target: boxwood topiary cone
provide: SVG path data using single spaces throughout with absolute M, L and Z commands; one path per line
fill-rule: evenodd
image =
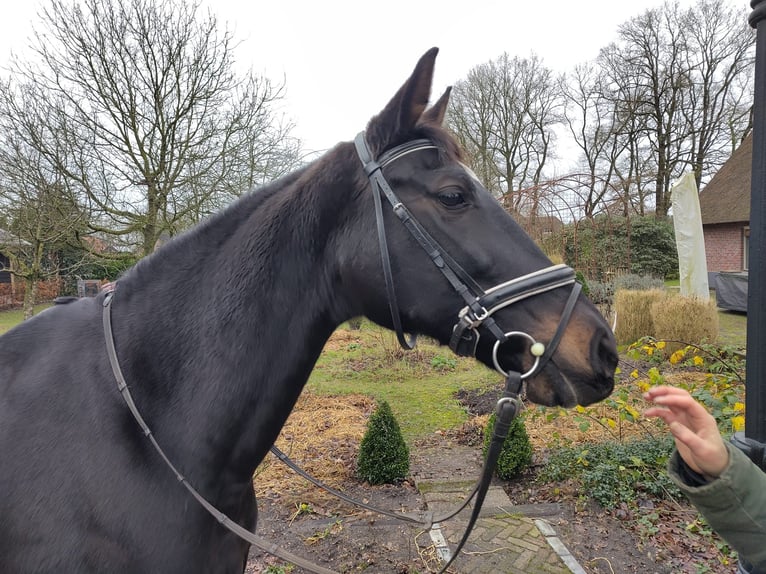
M 530 464 L 532 460 L 532 446 L 525 428 L 522 417 L 517 416 L 511 423 L 508 434 L 504 442 L 499 455 L 495 471 L 498 477 L 504 480 L 509 480 L 521 474 Z M 497 416 L 494 412 L 489 419 L 484 434 L 484 441 L 483 454 L 486 459 Z
M 361 443 L 357 464 L 357 473 L 360 478 L 372 484 L 391 483 L 405 478 L 409 471 L 409 451 L 397 422 L 387 401 L 381 401 L 369 419 L 366 431 Z

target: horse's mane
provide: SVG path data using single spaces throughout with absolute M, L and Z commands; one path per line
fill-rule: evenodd
M 310 163 L 282 177 L 247 192 L 220 211 L 211 215 L 199 224 L 172 238 L 172 240 L 150 255 L 143 258 L 119 279 L 123 283 L 143 274 L 150 268 L 162 268 L 165 262 L 176 260 L 178 255 L 186 252 L 192 243 L 198 251 L 201 245 L 214 249 L 227 239 L 230 233 L 234 233 L 244 221 L 251 217 L 252 213 L 270 197 L 279 191 L 295 183 L 313 165 Z M 222 220 L 226 220 L 227 226 L 217 225 Z M 200 243 L 199 237 L 204 238 Z
M 265 201 L 276 193 L 294 184 L 305 176 L 310 179 L 316 178 L 328 159 L 337 158 L 343 144 L 339 144 L 336 148 L 314 161 L 274 181 L 249 191 L 220 211 L 212 215 L 196 226 L 175 237 L 156 252 L 142 259 L 120 279 L 123 283 L 139 277 L 150 270 L 163 269 L 164 265 L 188 254 L 191 246 L 201 258 L 204 251 L 213 250 L 222 243 L 244 223 Z M 425 138 L 430 140 L 436 145 L 443 160 L 450 161 L 463 161 L 463 153 L 455 139 L 446 129 L 434 123 L 423 122 L 417 125 L 409 139 Z M 225 220 L 226 225 L 218 225 L 221 220 Z

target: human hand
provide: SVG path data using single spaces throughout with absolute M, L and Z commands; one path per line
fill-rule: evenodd
M 644 416 L 661 418 L 668 426 L 680 455 L 689 467 L 696 472 L 708 478 L 718 477 L 728 465 L 729 455 L 719 431 L 714 417 L 684 389 L 665 386 L 650 388 L 644 395 L 645 399 L 657 405 L 646 410 Z

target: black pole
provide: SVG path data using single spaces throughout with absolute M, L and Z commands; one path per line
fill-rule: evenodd
M 751 0 L 752 11 L 748 23 L 757 30 L 754 93 L 752 171 L 750 221 L 748 298 L 747 309 L 747 355 L 746 378 L 746 412 L 745 435 L 749 440 L 761 443 L 761 450 L 766 440 L 766 362 L 763 357 L 763 352 L 766 348 L 766 228 L 766 140 L 766 0 Z
M 764 454 L 766 447 L 766 363 L 762 352 L 766 347 L 766 231 L 763 226 L 766 222 L 766 131 L 766 0 L 751 0 L 750 5 L 753 10 L 749 18 L 750 25 L 756 29 L 756 49 L 753 115 L 753 141 L 751 181 L 750 224 L 747 318 L 746 408 L 745 433 L 736 432 L 731 442 L 741 449 L 766 472 L 766 458 Z M 739 560 L 737 574 L 750 574 L 754 572 L 751 565 Z

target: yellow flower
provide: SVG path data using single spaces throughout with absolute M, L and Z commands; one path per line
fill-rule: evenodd
M 655 344 L 656 348 L 661 349 L 661 350 L 665 348 L 666 344 L 666 342 L 664 341 L 660 341 Z
M 740 412 L 744 412 L 745 408 L 745 404 L 740 402 L 736 402 L 733 407 L 735 411 Z
M 647 392 L 651 387 L 650 383 L 646 381 L 640 381 L 636 384 L 641 392 Z
M 685 353 L 681 350 L 676 350 L 671 356 L 669 360 L 671 364 L 676 364 L 681 361 L 684 357 Z
M 694 355 L 693 362 L 695 366 L 699 366 L 703 364 L 704 364 L 704 360 L 702 357 Z
M 732 427 L 734 432 L 739 432 L 744 430 L 745 426 L 745 417 L 740 415 L 739 415 L 732 418 Z
M 642 346 L 643 350 L 648 354 L 646 355 L 652 356 L 654 351 L 654 347 L 648 346 Z
M 638 370 L 636 369 L 635 369 L 630 373 L 630 377 L 637 379 L 639 376 Z

